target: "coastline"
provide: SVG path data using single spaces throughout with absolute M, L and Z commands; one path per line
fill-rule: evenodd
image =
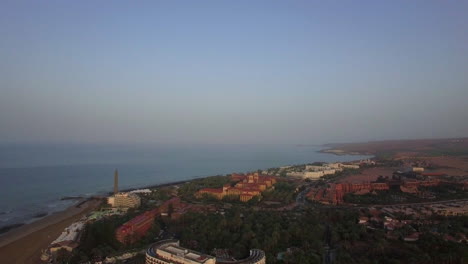
M 0 259 L 9 263 L 23 263 L 28 264 L 39 263 L 42 251 L 48 248 L 51 242 L 55 240 L 63 231 L 68 226 L 99 207 L 102 202 L 98 196 L 91 198 L 82 199 L 75 204 L 62 211 L 56 212 L 48 215 L 31 223 L 25 224 L 21 224 L 17 227 L 10 230 L 0 235 Z M 201 178 L 179 181 L 175 181 L 166 183 L 149 185 L 143 187 L 122 189 L 121 191 L 130 191 L 139 189 L 165 187 L 181 184 L 206 177 L 199 177 Z
M 23 225 L 6 233 L 0 237 L 0 259 L 6 263 L 38 263 L 42 250 L 45 250 L 53 240 L 57 238 L 63 231 L 68 226 L 93 210 L 98 207 L 101 201 L 94 199 L 87 199 L 70 207 L 63 211 L 57 212 L 49 215 L 32 223 Z
M 352 151 L 348 151 L 337 148 L 327 148 L 317 151 L 320 153 L 331 154 L 339 156 L 352 155 L 370 156 L 374 156 L 373 154 L 369 153 L 364 153 Z
M 206 178 L 212 176 L 203 176 L 203 177 L 186 180 L 176 181 L 169 182 L 165 183 L 157 184 L 147 185 L 140 187 L 127 188 L 119 190 L 119 191 L 124 192 L 129 192 L 134 190 L 143 189 L 150 189 L 155 188 L 166 187 L 181 184 L 190 182 L 194 180 Z M 108 195 L 111 195 L 112 193 L 113 192 L 109 192 Z
M 105 198 L 97 195 L 90 198 L 83 198 L 73 197 L 73 199 L 78 199 L 77 203 L 70 206 L 61 211 L 56 212 L 49 214 L 30 223 L 16 223 L 9 226 L 9 230 L 0 234 L 0 252 L 2 247 L 26 236 L 41 229 L 54 224 L 67 217 L 79 214 L 83 215 L 82 212 L 89 208 L 91 203 L 97 199 Z M 168 183 L 155 184 L 138 187 L 126 188 L 118 191 L 127 192 L 140 189 L 148 189 L 166 187 L 187 183 L 198 179 L 202 179 L 211 176 L 205 176 L 203 177 L 187 180 L 167 182 Z M 68 199 L 68 197 L 64 197 L 59 200 Z M 106 196 L 113 194 L 110 191 Z M 93 206 L 94 208 L 98 206 Z
M 2 245 L 2 241 L 4 241 L 6 237 L 12 236 L 11 233 L 17 233 L 14 231 L 24 229 L 39 222 L 41 222 L 45 219 L 51 218 L 57 215 L 67 211 L 81 203 L 85 202 L 92 198 L 87 198 L 77 195 L 79 196 L 63 196 L 58 200 L 78 200 L 75 204 L 63 209 L 62 211 L 58 211 L 47 215 L 43 217 L 39 217 L 35 220 L 31 222 L 17 222 L 5 227 L 8 229 L 0 234 L 0 248 Z M 164 183 L 152 184 L 138 186 L 134 186 L 121 189 L 118 191 L 127 192 L 140 189 L 147 189 L 158 188 L 176 185 L 187 183 L 195 180 L 210 177 L 216 175 L 209 175 L 183 180 L 172 181 Z M 349 153 L 347 152 L 337 153 L 332 149 L 321 149 L 314 151 L 318 153 L 331 154 L 336 156 L 357 155 L 367 155 L 355 152 Z M 104 198 L 102 197 L 112 195 L 112 192 L 107 192 L 103 193 L 97 193 L 90 197 Z M 322 147 L 327 147 L 327 145 L 322 145 Z
M 19 225 L 0 235 L 0 258 L 8 263 L 38 263 L 43 250 L 47 248 L 53 240 L 57 238 L 65 228 L 85 215 L 97 208 L 101 202 L 99 199 L 105 197 L 101 194 L 88 198 L 81 198 L 78 196 L 66 196 L 61 198 L 61 200 L 73 200 L 77 199 L 76 203 L 62 211 L 56 212 L 48 215 L 33 222 Z M 172 181 L 170 182 L 125 188 L 120 190 L 126 192 L 139 189 L 147 189 L 158 188 L 178 185 L 213 176 L 211 175 L 184 180 Z M 321 153 L 336 154 L 332 152 L 327 152 L 325 149 L 315 151 Z M 358 152 L 351 155 L 361 155 Z M 349 155 L 347 152 L 341 155 Z M 109 191 L 106 196 L 112 194 Z

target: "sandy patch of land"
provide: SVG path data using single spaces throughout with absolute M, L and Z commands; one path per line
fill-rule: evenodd
M 387 176 L 391 178 L 394 171 L 398 170 L 398 168 L 386 167 L 374 167 L 372 168 L 364 169 L 361 173 L 348 176 L 338 181 L 340 183 L 358 183 L 375 181 L 379 176 Z
M 37 221 L 27 225 L 25 225 L 13 230 L 0 237 L 0 257 L 1 263 L 12 263 L 25 264 L 40 263 L 40 255 L 49 245 L 53 241 L 60 235 L 62 231 L 72 223 L 78 220 L 83 216 L 95 209 L 99 206 L 100 201 L 95 200 L 91 200 L 80 205 L 79 207 L 73 206 L 62 212 L 55 213 Z
M 438 172 L 446 174 L 450 176 L 463 176 L 468 175 L 468 157 L 461 157 L 441 156 L 435 157 L 422 157 L 421 159 L 426 161 L 430 164 L 434 165 L 437 169 L 430 172 Z
M 463 176 L 468 175 L 468 156 L 412 156 L 407 153 L 399 153 L 395 155 L 395 158 L 401 160 L 405 163 L 407 167 L 410 167 L 412 163 L 422 163 L 421 167 L 430 168 L 425 172 L 433 172 L 446 174 L 450 176 Z
M 395 154 L 394 157 L 395 160 L 399 160 L 410 159 L 420 156 L 420 153 L 416 152 L 399 152 Z
M 461 170 L 468 171 L 468 157 L 458 157 L 440 156 L 436 156 L 438 157 L 433 157 L 423 158 L 425 159 L 437 166 L 449 167 L 456 168 Z
M 423 154 L 432 152 L 436 153 L 465 152 L 468 148 L 468 138 L 453 138 L 451 139 L 429 139 L 407 140 L 396 140 L 378 141 L 355 143 L 331 144 L 331 147 L 346 153 L 355 152 L 375 155 L 379 153 L 389 153 L 394 154 L 398 152 L 403 153 L 405 152 L 412 156 L 416 153 Z

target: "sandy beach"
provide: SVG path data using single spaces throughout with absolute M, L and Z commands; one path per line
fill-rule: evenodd
M 20 227 L 0 236 L 0 259 L 2 263 L 16 263 L 21 264 L 40 263 L 40 257 L 42 250 L 46 249 L 52 241 L 58 237 L 65 228 L 99 206 L 102 201 L 96 200 L 90 200 L 83 203 L 79 206 L 73 206 L 61 212 L 54 213 L 35 222 Z

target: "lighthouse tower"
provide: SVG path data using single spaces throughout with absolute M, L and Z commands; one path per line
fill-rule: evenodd
M 116 169 L 114 173 L 114 195 L 118 193 L 118 170 Z

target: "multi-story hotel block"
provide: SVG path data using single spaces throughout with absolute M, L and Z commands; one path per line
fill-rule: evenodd
M 136 241 L 145 235 L 152 226 L 154 222 L 155 217 L 159 210 L 154 210 L 148 211 L 132 219 L 121 226 L 116 230 L 116 238 L 120 243 L 127 244 L 132 243 Z
M 305 178 L 310 179 L 318 179 L 324 176 L 328 175 L 332 175 L 345 169 L 358 169 L 361 167 L 357 164 L 352 164 L 332 163 L 326 163 L 322 165 L 306 165 L 304 171 L 291 171 L 287 173 L 288 176 Z
M 155 217 L 159 215 L 168 211 L 169 205 L 172 205 L 172 207 L 177 209 L 181 204 L 180 199 L 176 197 L 169 200 L 164 203 L 159 207 L 155 209 L 145 212 L 139 215 L 120 226 L 116 231 L 115 235 L 117 240 L 124 244 L 133 243 L 138 240 L 142 237 L 147 234 L 148 230 L 152 227 Z
M 221 199 L 226 196 L 239 196 L 240 201 L 246 202 L 250 200 L 256 196 L 261 196 L 261 193 L 271 187 L 276 183 L 276 178 L 273 176 L 263 175 L 259 175 L 259 173 L 253 173 L 248 175 L 240 174 L 231 174 L 231 181 L 238 181 L 233 187 L 229 183 L 221 188 L 208 188 L 200 189 L 195 196 L 200 197 L 204 194 L 210 195 L 218 199 Z
M 118 193 L 108 198 L 108 202 L 112 207 L 127 208 L 136 208 L 140 206 L 141 204 L 141 200 L 139 196 L 133 193 Z
M 139 196 L 133 193 L 122 192 L 118 193 L 118 172 L 119 171 L 115 170 L 114 175 L 114 194 L 115 195 L 108 197 L 107 201 L 112 207 L 127 208 L 135 208 L 140 206 L 141 204 L 141 200 Z

